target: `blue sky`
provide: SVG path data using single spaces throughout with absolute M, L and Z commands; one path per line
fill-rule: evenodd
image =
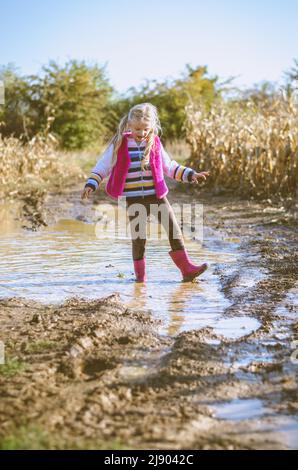
M 252 85 L 263 80 L 283 81 L 283 72 L 293 66 L 293 59 L 298 57 L 298 0 L 152 0 L 148 1 L 118 0 L 0 0 L 0 64 L 15 63 L 23 74 L 39 73 L 42 66 L 52 59 L 61 64 L 72 58 L 107 66 L 107 76 L 119 92 L 124 92 L 131 86 L 138 86 L 146 79 L 162 79 L 180 76 L 188 62 L 191 66 L 206 65 L 210 75 L 218 75 L 222 81 L 231 76 L 238 76 L 234 83 L 241 87 Z

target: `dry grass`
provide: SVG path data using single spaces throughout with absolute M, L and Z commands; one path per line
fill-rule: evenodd
M 175 160 L 179 163 L 183 165 L 187 159 L 189 159 L 191 154 L 190 150 L 190 146 L 188 145 L 186 141 L 181 139 L 182 140 L 173 140 L 168 142 L 165 146 L 165 148 L 168 153 L 171 157 L 171 158 Z M 161 139 L 162 141 L 162 136 Z
M 41 136 L 37 136 L 27 143 L 23 145 L 20 140 L 12 137 L 6 138 L 2 138 L 0 133 L 0 197 L 7 197 L 14 198 L 36 189 L 59 191 L 74 184 L 84 180 L 87 175 L 84 170 L 85 160 L 80 154 L 69 153 L 58 151 L 55 139 L 50 134 L 45 138 Z
M 266 197 L 274 195 L 289 197 L 297 197 L 298 161 L 298 103 L 280 96 L 269 102 L 256 105 L 250 101 L 245 104 L 230 104 L 222 102 L 216 103 L 208 113 L 203 107 L 190 105 L 187 109 L 187 120 L 186 124 L 187 140 L 191 147 L 191 155 L 186 163 L 199 171 L 210 170 L 211 175 L 207 184 L 217 191 L 230 190 L 246 196 Z

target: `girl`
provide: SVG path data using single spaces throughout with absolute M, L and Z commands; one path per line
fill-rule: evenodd
M 133 106 L 130 110 L 120 121 L 117 132 L 111 140 L 107 148 L 93 169 L 82 193 L 82 199 L 88 198 L 91 193 L 97 189 L 104 178 L 109 176 L 105 190 L 108 195 L 114 199 L 125 195 L 129 219 L 131 228 L 135 216 L 129 207 L 136 203 L 141 204 L 147 216 L 141 222 L 143 234 L 152 205 L 158 207 L 158 221 L 166 230 L 171 248 L 169 254 L 176 265 L 180 270 L 184 281 L 190 281 L 204 272 L 207 268 L 207 263 L 197 265 L 192 263 L 185 248 L 182 234 L 172 208 L 166 196 L 169 190 L 164 179 L 164 173 L 174 180 L 199 184 L 198 179 L 205 179 L 209 176 L 209 172 L 203 172 L 199 173 L 170 159 L 159 138 L 158 134 L 161 128 L 156 107 L 149 103 L 143 103 Z M 146 261 L 145 252 L 146 236 L 132 237 L 132 254 L 137 283 L 146 281 Z M 167 215 L 167 224 L 165 218 L 161 218 L 161 212 Z

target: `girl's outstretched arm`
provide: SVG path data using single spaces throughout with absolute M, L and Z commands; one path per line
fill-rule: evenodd
M 171 178 L 181 182 L 191 182 L 193 176 L 196 172 L 192 169 L 184 166 L 171 159 L 161 143 L 161 152 L 163 164 L 163 169 L 165 174 Z
M 103 153 L 98 160 L 96 164 L 92 169 L 89 177 L 85 186 L 86 187 L 91 187 L 94 191 L 98 189 L 99 185 L 105 177 L 109 176 L 111 172 L 112 168 L 113 146 L 113 144 L 110 144 Z

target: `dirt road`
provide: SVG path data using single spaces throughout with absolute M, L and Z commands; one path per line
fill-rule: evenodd
M 241 317 L 243 321 L 243 333 L 230 336 L 208 324 L 200 328 L 177 331 L 173 334 L 161 334 L 161 322 L 147 310 L 132 308 L 122 301 L 118 293 L 112 293 L 88 300 L 76 296 L 58 304 L 46 304 L 21 296 L 4 297 L 0 299 L 1 339 L 5 345 L 6 364 L 0 366 L 0 448 L 44 448 L 223 449 L 298 449 L 298 429 L 297 370 L 293 341 L 298 340 L 297 305 L 297 215 L 294 209 L 275 205 L 201 193 L 199 199 L 204 205 L 205 243 L 209 249 L 225 250 L 228 243 L 234 244 L 234 263 L 219 262 L 212 266 L 212 274 L 226 303 L 220 315 L 227 326 Z M 24 236 L 31 231 L 53 224 L 63 217 L 93 220 L 94 204 L 82 206 L 78 187 L 63 195 L 54 195 L 34 200 L 34 195 L 16 209 Z M 192 190 L 187 194 L 178 188 L 172 190 L 169 200 L 188 202 L 197 197 Z M 254 320 L 257 327 L 247 331 L 244 326 Z M 101 193 L 94 202 L 98 204 L 107 199 Z M 216 239 L 208 236 L 216 232 Z

